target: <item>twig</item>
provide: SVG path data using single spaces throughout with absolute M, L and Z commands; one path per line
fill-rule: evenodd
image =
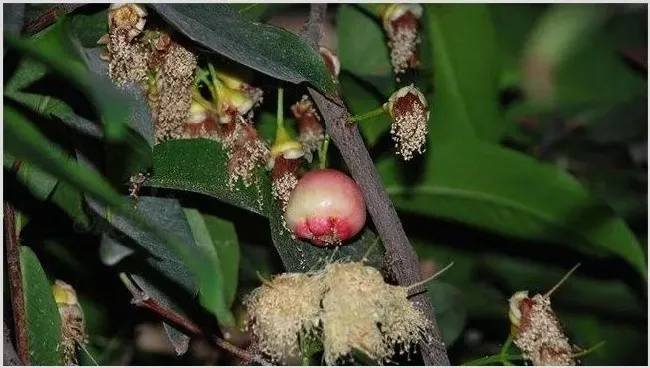
M 24 365 L 29 365 L 29 353 L 24 301 L 18 244 L 16 232 L 15 219 L 15 212 L 13 206 L 5 200 L 4 205 L 4 222 L 7 269 L 15 333 L 16 348 L 18 356 Z
M 195 335 L 200 335 L 205 336 L 202 330 L 194 323 L 175 311 L 159 304 L 156 300 L 150 297 L 137 288 L 126 276 L 125 274 L 121 274 L 120 277 L 127 288 L 131 293 L 133 297 L 132 302 L 136 306 L 147 309 L 157 314 L 168 322 L 181 328 L 190 334 Z M 272 364 L 261 357 L 246 351 L 217 336 L 210 336 L 216 346 L 226 351 L 247 362 L 253 362 L 267 366 Z
M 379 175 L 362 139 L 356 124 L 348 124 L 349 114 L 339 96 L 326 96 L 314 88 L 307 87 L 325 123 L 327 131 L 338 148 L 352 176 L 360 186 L 370 214 L 388 254 L 391 269 L 400 285 L 411 285 L 420 281 L 418 257 L 410 244 L 391 201 L 379 179 Z M 436 322 L 432 305 L 426 293 L 424 292 L 411 298 L 414 305 L 426 315 L 432 326 L 430 344 L 420 344 L 425 365 L 450 365 L 439 329 Z M 324 20 L 324 4 L 311 4 L 309 20 L 305 29 L 301 34 L 301 38 L 316 49 L 322 34 L 315 34 L 308 29 L 322 29 L 322 25 L 313 25 L 314 19 Z
M 12 343 L 11 339 L 10 332 L 5 321 L 3 319 L 3 327 L 4 329 L 3 334 L 4 338 L 3 345 L 3 365 L 8 366 L 13 366 L 22 365 L 20 360 Z
M 300 33 L 300 38 L 309 44 L 313 48 L 317 50 L 323 33 L 323 29 L 327 10 L 327 3 L 312 3 L 310 6 L 309 16 Z

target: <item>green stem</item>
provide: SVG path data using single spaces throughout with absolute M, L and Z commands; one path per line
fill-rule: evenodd
M 499 355 L 494 355 L 473 360 L 462 364 L 464 366 L 477 366 L 493 364 L 498 363 L 502 363 L 505 358 L 507 362 L 508 361 L 519 360 L 523 360 L 523 356 L 518 354 L 512 355 L 505 355 L 497 354 Z
M 326 134 L 321 148 L 319 151 L 319 168 L 324 170 L 327 166 L 327 155 L 330 138 L 331 137 L 327 134 Z
M 275 143 L 283 142 L 292 139 L 287 132 L 284 123 L 284 116 L 283 111 L 284 113 L 283 96 L 283 88 L 278 88 L 277 95 L 277 105 L 276 126 L 276 130 Z
M 359 115 L 350 117 L 350 122 L 352 123 L 359 122 L 375 117 L 379 116 L 385 113 L 383 106 L 379 107 L 366 113 Z

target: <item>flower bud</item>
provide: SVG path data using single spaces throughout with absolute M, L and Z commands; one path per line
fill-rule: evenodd
M 400 155 L 407 161 L 413 157 L 414 152 L 423 153 L 425 149 L 429 111 L 426 99 L 420 91 L 412 85 L 400 89 L 392 95 L 384 106 L 390 116 L 392 123 L 390 132 Z
M 290 197 L 284 216 L 288 228 L 300 238 L 308 240 L 317 245 L 338 245 L 359 233 L 365 224 L 366 216 L 365 202 L 358 186 L 351 178 L 339 171 L 331 169 L 322 169 L 320 170 L 313 170 L 306 174 L 299 180 Z
M 57 279 L 52 287 L 54 297 L 61 319 L 61 346 L 63 354 L 63 360 L 68 365 L 77 365 L 76 348 L 77 344 L 86 344 L 85 325 L 83 311 L 78 301 L 76 293 L 72 286 Z
M 215 72 L 218 81 L 215 81 L 216 93 L 217 113 L 220 123 L 227 124 L 232 121 L 237 120 L 239 115 L 245 118 L 252 118 L 252 109 L 262 102 L 263 93 L 261 89 L 252 86 L 246 83 L 241 79 L 233 75 L 222 72 Z
M 338 58 L 334 53 L 324 46 L 319 46 L 319 52 L 325 63 L 330 72 L 334 78 L 334 79 L 338 79 L 340 72 L 340 62 Z
M 388 35 L 388 45 L 391 50 L 390 55 L 395 74 L 400 74 L 405 72 L 407 68 L 413 68 L 418 65 L 417 46 L 419 42 L 418 30 L 419 22 L 423 10 L 421 6 L 417 4 L 391 4 L 384 8 L 382 15 L 383 26 Z

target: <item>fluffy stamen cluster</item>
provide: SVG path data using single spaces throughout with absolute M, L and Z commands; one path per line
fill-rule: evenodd
M 296 119 L 299 133 L 299 141 L 302 143 L 306 158 L 311 163 L 313 152 L 319 150 L 323 142 L 325 136 L 325 132 L 321 122 L 321 118 L 308 96 L 303 95 L 301 100 L 291 106 L 291 110 Z
M 415 68 L 418 64 L 417 45 L 420 41 L 418 33 L 419 20 L 422 15 L 422 7 L 417 4 L 390 4 L 382 13 L 383 25 L 388 37 L 388 45 L 391 50 L 390 55 L 395 74 L 400 74 L 405 72 L 407 68 Z
M 235 185 L 240 179 L 246 187 L 251 185 L 255 169 L 263 165 L 268 160 L 269 154 L 269 149 L 266 144 L 260 137 L 252 122 L 250 121 L 243 121 L 237 122 L 233 121 L 226 125 L 227 130 L 220 130 L 220 140 L 226 150 L 229 159 L 228 168 L 229 178 L 228 183 L 229 189 L 235 189 Z
M 254 334 L 264 352 L 274 358 L 286 356 L 285 351 L 295 351 L 298 345 L 300 333 L 311 333 L 323 341 L 325 363 L 334 365 L 337 360 L 349 357 L 354 348 L 380 363 L 393 356 L 395 345 L 405 348 L 423 341 L 430 323 L 423 314 L 413 307 L 407 298 L 407 288 L 386 284 L 378 270 L 357 262 L 331 263 L 320 271 L 310 274 L 294 274 L 282 275 L 255 290 L 247 300 L 247 306 Z M 291 289 L 282 288 L 286 283 L 285 278 L 291 278 Z M 282 280 L 282 286 L 276 286 L 276 279 Z
M 249 326 L 251 331 L 257 340 L 257 344 L 261 351 L 277 361 L 282 362 L 286 361 L 297 354 L 299 350 L 299 335 L 314 333 L 319 324 L 320 308 L 320 301 L 324 292 L 324 285 L 319 275 L 295 274 L 283 274 L 277 276 L 252 292 L 246 299 L 245 302 L 250 320 Z
M 63 359 L 66 365 L 77 365 L 76 344 L 87 344 L 87 338 L 85 332 L 85 325 L 83 311 L 77 299 L 75 290 L 68 284 L 60 280 L 56 280 L 53 286 L 53 292 L 61 320 L 61 344 Z
M 429 111 L 426 99 L 420 91 L 412 85 L 402 88 L 393 94 L 384 106 L 391 118 L 392 122 L 390 132 L 400 155 L 407 161 L 413 157 L 415 152 L 419 154 L 423 153 L 426 149 L 425 145 L 426 141 L 428 120 L 429 120 Z
M 523 353 L 524 358 L 531 360 L 534 365 L 551 366 L 557 366 L 576 365 L 571 346 L 563 331 L 560 323 L 551 307 L 550 298 L 538 294 L 529 299 L 527 291 L 521 291 L 514 294 L 510 300 L 510 311 L 509 315 L 513 326 L 514 343 Z
M 152 30 L 142 33 L 144 28 L 146 12 L 139 6 L 132 4 L 112 5 L 108 15 L 109 21 L 109 33 L 101 38 L 98 43 L 106 45 L 108 53 L 106 57 L 109 61 L 109 76 L 119 85 L 127 83 L 137 83 L 146 91 L 155 121 L 155 137 L 157 142 L 172 138 L 182 138 L 184 125 L 188 118 L 191 102 L 191 89 L 197 64 L 196 56 L 191 52 L 172 40 L 166 33 Z

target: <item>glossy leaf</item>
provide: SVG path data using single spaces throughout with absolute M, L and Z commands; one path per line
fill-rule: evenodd
M 181 190 L 204 194 L 255 213 L 264 214 L 263 202 L 260 202 L 258 188 L 254 185 L 246 187 L 239 181 L 234 189 L 230 189 L 227 185 L 228 181 L 227 158 L 226 153 L 219 143 L 205 139 L 192 139 L 190 140 L 170 140 L 155 146 L 153 152 L 153 164 L 152 175 L 146 182 L 146 186 Z M 261 183 L 256 185 L 270 185 L 267 178 L 265 183 Z
M 378 18 L 352 4 L 343 4 L 338 9 L 336 16 L 338 43 L 338 54 L 342 69 L 359 75 L 386 76 L 392 77 L 393 70 L 389 58 L 389 51 L 384 31 Z
M 61 341 L 61 321 L 50 283 L 37 257 L 30 248 L 22 246 L 19 248 L 20 254 L 20 262 L 22 277 L 29 356 L 31 365 L 45 365 L 54 366 L 62 364 L 59 346 Z
M 216 289 L 213 271 L 211 264 L 204 256 L 202 251 L 194 247 L 188 247 L 176 236 L 151 224 L 148 220 L 130 209 L 130 205 L 96 172 L 85 167 L 80 166 L 60 150 L 46 140 L 23 115 L 10 106 L 5 106 L 4 115 L 5 150 L 16 157 L 30 162 L 44 171 L 56 176 L 61 180 L 67 182 L 108 206 L 138 225 L 141 229 L 152 233 L 173 251 L 176 256 L 189 268 L 200 289 L 201 303 L 210 311 L 214 313 L 222 307 L 223 300 L 216 298 L 212 290 Z
M 218 283 L 219 289 L 214 291 L 224 300 L 226 307 L 217 318 L 221 324 L 228 325 L 234 325 L 235 320 L 230 308 L 234 300 L 237 287 L 237 282 L 239 266 L 239 250 L 237 242 L 237 236 L 233 224 L 220 218 L 208 215 L 203 215 L 198 210 L 192 209 L 184 209 L 186 218 L 198 246 L 203 248 L 211 256 L 216 272 L 219 277 Z
M 107 138 L 115 140 L 121 137 L 124 133 L 130 112 L 128 100 L 117 93 L 108 77 L 96 75 L 88 72 L 81 61 L 75 57 L 76 53 L 63 32 L 63 22 L 59 21 L 51 27 L 56 27 L 52 33 L 52 42 L 43 42 L 36 46 L 32 43 L 13 37 L 5 36 L 5 44 L 13 50 L 39 61 L 70 82 L 85 93 L 94 104 L 98 111 L 105 128 Z M 115 105 L 125 106 L 119 109 L 114 108 Z
M 499 95 L 498 86 L 500 69 L 494 28 L 485 4 L 430 4 L 425 7 L 424 24 L 424 31 L 428 32 L 433 54 L 435 92 L 433 96 L 431 113 L 430 136 L 438 142 L 450 139 L 462 139 L 475 136 L 488 141 L 495 142 L 499 140 L 505 129 L 505 124 L 499 113 Z
M 248 21 L 244 19 L 234 10 L 226 4 L 164 4 L 150 4 L 168 23 L 195 42 L 238 63 L 280 80 L 295 83 L 307 82 L 326 92 L 331 93 L 335 92 L 335 85 L 320 55 L 297 36 L 280 28 Z
M 584 251 L 617 255 L 628 261 L 642 276 L 646 274 L 645 258 L 637 240 L 627 225 L 608 208 L 595 199 L 571 176 L 552 166 L 540 163 L 531 158 L 519 153 L 478 141 L 463 145 L 441 144 L 428 154 L 424 176 L 419 183 L 410 186 L 394 175 L 398 172 L 398 162 L 392 157 L 377 164 L 386 188 L 398 208 L 422 214 L 448 218 L 502 234 L 536 240 L 562 242 Z

